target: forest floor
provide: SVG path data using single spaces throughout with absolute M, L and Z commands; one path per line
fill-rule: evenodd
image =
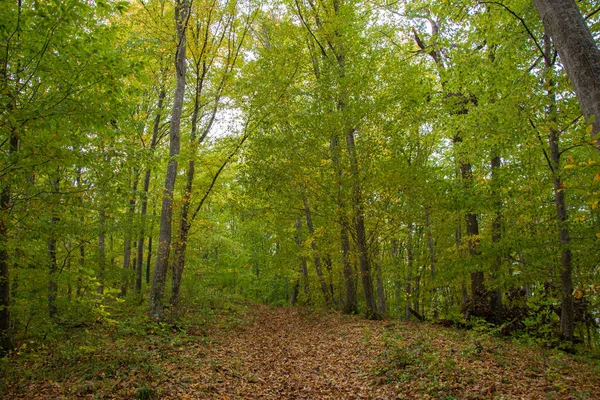
M 24 344 L 0 365 L 0 398 L 19 399 L 381 399 L 600 399 L 600 365 L 596 361 L 533 345 L 519 344 L 476 331 L 464 331 L 428 324 L 375 321 L 328 312 L 302 308 L 232 305 L 204 312 L 202 321 L 189 322 L 178 327 L 150 323 L 140 314 L 114 315 L 114 321 L 69 329 L 64 337 L 41 343 Z

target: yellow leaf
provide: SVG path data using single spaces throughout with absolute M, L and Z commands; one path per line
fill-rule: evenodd
M 600 233 L 599 231 L 596 235 L 599 239 L 600 237 Z
M 586 129 L 586 133 L 589 135 L 591 135 L 591 134 L 593 130 L 593 125 L 588 125 Z
M 595 182 L 600 181 L 600 173 L 599 173 L 594 177 L 593 181 Z
M 564 169 L 570 169 L 575 167 L 575 165 L 573 164 L 568 164 L 564 166 Z
M 567 157 L 567 161 L 570 163 L 573 163 L 574 161 L 573 157 L 570 155 Z

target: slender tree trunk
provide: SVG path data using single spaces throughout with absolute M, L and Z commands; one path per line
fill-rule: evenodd
M 151 177 L 151 169 L 147 168 L 144 175 L 142 199 L 140 218 L 141 222 L 138 242 L 137 245 L 137 261 L 135 266 L 136 274 L 135 292 L 140 295 L 142 288 L 143 264 L 144 259 L 143 255 L 145 236 L 146 218 L 148 202 L 148 196 Z M 154 120 L 152 136 L 150 146 L 150 151 L 153 153 L 157 145 L 160 125 L 166 94 L 165 89 L 161 87 L 159 94 L 156 115 Z M 149 267 L 148 265 L 146 283 L 149 284 Z M 150 237 L 149 246 L 149 254 L 151 251 L 151 239 Z M 150 255 L 148 255 L 148 264 L 150 264 Z
M 314 233 L 314 228 L 312 220 L 312 216 L 308 202 L 306 198 L 304 198 L 303 201 L 306 220 L 309 233 L 314 238 L 311 242 L 311 247 L 313 254 L 315 268 L 319 282 L 325 301 L 328 306 L 332 305 L 333 300 L 330 295 L 323 273 L 322 269 L 321 258 L 317 246 L 315 242 Z
M 163 299 L 166 276 L 168 268 L 169 255 L 171 248 L 171 231 L 173 204 L 173 194 L 177 173 L 177 169 L 180 144 L 180 127 L 185 88 L 186 62 L 186 36 L 187 18 L 189 9 L 187 0 L 177 0 L 175 16 L 178 42 L 176 57 L 176 87 L 171 118 L 170 135 L 170 158 L 167 168 L 163 195 L 158 250 L 150 294 L 149 305 L 149 315 L 152 320 L 159 321 L 163 320 Z
M 104 292 L 105 275 L 106 267 L 106 206 L 104 196 L 104 194 L 101 194 L 100 203 L 99 224 L 98 247 L 99 251 L 98 266 L 98 280 L 97 293 L 101 296 Z
M 82 296 L 83 277 L 82 276 L 85 265 L 85 242 L 83 238 L 79 238 L 79 261 L 78 259 L 79 270 L 77 276 L 75 294 L 76 298 L 81 298 Z M 76 178 L 76 187 L 81 189 L 82 183 L 81 176 L 82 172 L 82 168 L 78 168 Z M 82 227 L 85 226 L 85 218 L 82 214 L 80 221 Z M 84 202 L 81 196 L 79 199 L 79 205 L 83 210 Z
M 383 317 L 387 314 L 386 300 L 385 295 L 384 285 L 381 265 L 382 259 L 380 255 L 379 248 L 379 243 L 376 243 L 375 246 L 374 266 L 376 279 L 377 301 L 377 311 L 379 315 Z
M 364 213 L 362 199 L 362 191 L 360 183 L 359 169 L 354 139 L 354 130 L 352 129 L 347 132 L 346 140 L 353 181 L 353 197 L 354 219 L 357 235 L 356 239 L 359 257 L 359 262 L 362 281 L 363 291 L 365 297 L 367 317 L 376 319 L 380 317 L 377 312 L 376 303 L 373 288 L 366 233 L 364 221 Z
M 337 206 L 337 216 L 340 228 L 340 240 L 342 255 L 342 260 L 344 279 L 345 294 L 343 308 L 343 312 L 347 314 L 358 314 L 358 299 L 356 287 L 356 277 L 352 263 L 350 251 L 351 251 L 349 236 L 350 224 L 349 220 L 346 214 L 346 203 L 344 198 L 343 171 L 340 156 L 341 152 L 338 135 L 335 133 L 330 136 L 330 150 L 332 163 L 336 180 L 337 188 L 336 200 Z
M 471 283 L 471 315 L 478 316 L 484 316 L 483 306 L 487 303 L 486 292 L 484 278 L 484 272 L 480 270 L 470 273 Z M 475 263 L 474 257 L 478 256 L 479 252 L 478 248 L 479 244 L 479 226 L 477 216 L 472 210 L 468 210 L 465 218 L 466 222 L 467 247 L 470 255 Z M 459 165 L 461 176 L 465 189 L 468 190 L 472 185 L 473 177 L 471 163 L 461 160 Z M 453 140 L 455 144 L 463 142 L 462 137 L 457 134 Z M 460 114 L 467 114 L 466 109 L 458 112 Z
M 150 231 L 148 235 L 148 250 L 146 264 L 146 284 L 149 285 L 150 283 L 151 270 L 152 252 L 153 237 L 154 225 L 154 220 L 156 216 L 156 204 L 154 204 L 153 207 L 153 212 L 152 216 L 153 216 L 152 222 L 150 227 Z
M 498 171 L 501 165 L 501 161 L 500 156 L 496 155 L 491 159 L 492 186 L 492 196 L 494 199 L 494 219 L 492 222 L 492 244 L 498 246 L 502 236 L 502 202 L 496 189 L 498 176 Z M 502 323 L 503 317 L 502 292 L 496 282 L 496 286 L 491 293 L 490 304 L 493 322 L 497 324 Z M 491 276 L 492 280 L 496 280 L 498 277 L 502 262 L 502 258 L 500 254 L 496 254 L 492 262 L 491 268 L 492 272 Z
M 0 358 L 5 355 L 14 347 L 11 329 L 10 302 L 10 285 L 8 244 L 9 222 L 9 217 L 11 209 L 11 186 L 9 182 L 4 182 L 0 196 Z M 9 142 L 9 156 L 13 156 L 17 152 L 19 140 L 15 130 L 12 130 Z
M 136 264 L 131 262 L 132 238 L 133 230 L 132 226 L 133 222 L 133 218 L 135 211 L 137 187 L 139 176 L 139 170 L 135 167 L 133 174 L 133 178 L 132 191 L 127 211 L 124 244 L 123 274 L 122 279 L 121 292 L 121 296 L 126 296 L 129 284 L 130 268 Z
M 78 299 L 82 298 L 83 294 L 82 285 L 83 287 L 83 282 L 82 275 L 85 264 L 85 249 L 83 241 L 80 241 L 79 246 L 79 272 L 77 278 L 76 288 L 76 292 L 75 294 Z
M 310 299 L 308 272 L 306 257 L 301 254 L 303 249 L 302 238 L 302 223 L 300 218 L 297 218 L 295 228 L 296 232 L 295 235 L 295 239 L 298 250 L 300 254 L 299 258 L 300 260 L 300 272 L 303 283 L 303 292 L 308 302 Z M 300 279 L 298 279 L 295 285 L 293 290 L 291 303 L 295 304 L 297 301 L 299 286 Z
M 576 3 L 572 0 L 532 0 L 544 25 L 546 31 L 552 39 L 575 91 L 586 121 L 593 125 L 591 136 L 595 143 L 596 148 L 600 151 L 600 138 L 598 134 L 600 130 L 600 52 L 594 39 Z M 551 61 L 552 55 L 546 52 L 546 62 Z M 592 123 L 589 118 L 595 117 Z
M 59 221 L 58 210 L 60 199 L 59 177 L 60 171 L 56 170 L 56 177 L 52 178 L 51 184 L 52 188 L 53 200 L 50 223 L 50 235 L 47 243 L 49 260 L 48 275 L 48 292 L 47 299 L 48 311 L 50 318 L 56 318 L 58 311 L 56 303 L 58 288 L 56 280 L 58 272 L 57 259 L 57 225 Z
M 544 36 L 546 58 L 545 71 L 545 80 L 549 105 L 548 110 L 548 118 L 551 127 L 548 136 L 551 168 L 553 176 L 554 198 L 561 253 L 561 285 L 562 291 L 560 325 L 561 334 L 565 340 L 574 340 L 574 306 L 572 272 L 572 254 L 570 248 L 570 236 L 567 223 L 568 217 L 565 199 L 565 187 L 561 179 L 560 168 L 561 153 L 559 148 L 560 132 L 556 129 L 557 121 L 555 82 L 553 78 L 553 65 L 551 61 L 552 45 L 548 37 Z
M 413 238 L 412 225 L 409 229 L 409 234 L 407 238 L 407 271 L 405 281 L 405 293 L 406 297 L 405 304 L 405 319 L 406 321 L 410 320 L 410 314 L 411 300 L 413 295 L 412 290 L 412 286 L 414 257 Z
M 432 230 L 431 223 L 430 209 L 428 205 L 424 206 L 425 216 L 425 221 L 427 232 L 427 238 L 429 255 L 430 265 L 430 269 L 432 284 L 433 286 L 431 290 L 433 299 L 432 303 L 433 313 L 433 317 L 436 321 L 439 317 L 439 305 L 437 302 L 436 272 L 436 264 L 435 247 Z

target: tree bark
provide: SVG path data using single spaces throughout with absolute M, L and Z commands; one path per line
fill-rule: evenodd
M 322 290 L 325 302 L 329 306 L 331 306 L 333 302 L 325 280 L 322 268 L 321 259 L 317 246 L 315 242 L 314 233 L 314 228 L 312 220 L 312 216 L 308 202 L 306 198 L 304 198 L 303 201 L 306 220 L 309 233 L 313 237 L 311 243 L 311 249 L 312 249 L 315 268 L 321 289 Z
M 498 171 L 501 166 L 501 161 L 500 156 L 496 155 L 491 160 L 492 188 L 492 196 L 494 199 L 494 218 L 492 222 L 492 233 L 491 238 L 492 244 L 498 246 L 502 236 L 502 202 L 497 191 L 496 184 L 498 177 Z M 491 293 L 490 300 L 490 307 L 491 309 L 493 322 L 497 324 L 501 323 L 503 319 L 502 290 L 496 286 Z M 500 254 L 496 254 L 492 260 L 491 273 L 492 280 L 496 280 L 500 270 L 502 262 L 502 258 Z
M 435 245 L 432 231 L 431 222 L 430 207 L 427 205 L 424 206 L 425 216 L 425 221 L 427 232 L 427 238 L 429 255 L 430 265 L 430 272 L 433 286 L 431 290 L 433 299 L 432 304 L 433 312 L 433 316 L 434 320 L 437 320 L 439 316 L 439 305 L 437 301 L 436 273 L 436 266 Z
M 570 236 L 567 223 L 568 217 L 565 199 L 565 187 L 561 179 L 560 168 L 561 151 L 559 147 L 560 133 L 557 128 L 557 117 L 555 83 L 553 76 L 553 62 L 551 61 L 552 45 L 549 38 L 545 34 L 544 41 L 544 50 L 546 55 L 545 72 L 545 81 L 547 89 L 548 107 L 547 116 L 551 126 L 548 135 L 551 168 L 553 177 L 553 187 L 559 240 L 561 251 L 561 286 L 562 290 L 560 324 L 561 336 L 567 340 L 574 340 L 574 306 L 572 272 L 572 254 L 570 248 Z
M 413 295 L 412 290 L 412 276 L 413 270 L 414 256 L 413 239 L 412 241 L 413 235 L 412 227 L 410 227 L 406 245 L 407 249 L 407 271 L 405 279 L 405 319 L 406 321 L 410 320 L 411 299 Z
M 594 39 L 579 9 L 573 0 L 532 0 L 544 25 L 547 34 L 549 34 L 560 57 L 577 96 L 583 114 L 588 124 L 590 123 L 590 118 L 594 117 L 591 135 L 597 150 L 600 151 L 600 138 L 598 134 L 600 130 L 600 52 Z M 548 52 L 545 56 L 547 63 L 553 57 Z
M 141 219 L 141 223 L 138 242 L 137 245 L 137 261 L 135 266 L 136 274 L 135 292 L 140 295 L 142 289 L 143 253 L 145 237 L 145 231 L 148 200 L 148 195 L 151 176 L 151 169 L 147 168 L 144 175 L 141 211 L 140 217 Z M 152 136 L 150 146 L 150 151 L 153 153 L 157 145 L 160 124 L 166 92 L 162 87 L 159 92 L 156 116 L 154 120 Z M 148 266 L 146 283 L 149 284 L 149 264 Z M 150 237 L 148 253 L 151 253 L 151 239 Z M 150 254 L 148 257 L 148 265 L 150 262 Z
M 99 229 L 98 242 L 99 255 L 98 260 L 98 280 L 97 293 L 101 296 L 104 292 L 104 286 L 106 266 L 106 207 L 104 195 L 102 192 L 100 196 Z
M 121 296 L 126 296 L 129 284 L 130 264 L 132 267 L 135 263 L 131 263 L 132 240 L 133 228 L 132 230 L 133 218 L 135 211 L 137 188 L 139 175 L 139 171 L 135 167 L 133 174 L 133 178 L 132 191 L 126 216 L 126 222 L 124 244 L 124 253 L 121 288 Z
M 149 315 L 152 320 L 159 321 L 163 320 L 163 301 L 165 281 L 168 268 L 169 255 L 171 248 L 171 244 L 173 201 L 173 193 L 175 184 L 180 146 L 180 128 L 185 88 L 186 76 L 186 34 L 188 10 L 188 0 L 177 0 L 175 16 L 178 43 L 175 60 L 176 76 L 176 87 L 171 118 L 170 135 L 170 158 L 167 169 L 163 194 L 158 250 L 150 293 L 149 306 Z
M 301 276 L 303 283 L 303 292 L 306 298 L 306 301 L 309 302 L 310 298 L 309 284 L 307 262 L 305 257 L 301 254 L 300 255 L 300 270 Z M 302 223 L 300 218 L 297 218 L 295 227 L 296 231 L 295 235 L 295 239 L 298 250 L 301 253 L 302 252 Z M 291 304 L 295 304 L 297 300 L 299 287 L 299 279 L 294 287 Z
M 51 181 L 53 200 L 50 223 L 50 233 L 47 244 L 49 260 L 48 275 L 48 287 L 47 302 L 49 317 L 54 319 L 57 315 L 58 311 L 56 303 L 58 288 L 56 280 L 58 271 L 57 260 L 57 225 L 59 221 L 58 210 L 60 201 L 59 184 L 59 172 L 57 169 L 56 174 Z
M 346 135 L 346 139 L 348 154 L 350 161 L 351 173 L 353 182 L 352 186 L 353 198 L 354 220 L 356 228 L 356 239 L 359 256 L 359 262 L 363 289 L 366 305 L 366 313 L 368 318 L 378 319 L 380 317 L 377 312 L 377 308 L 373 288 L 366 233 L 364 221 L 364 213 L 358 163 L 354 138 L 354 129 L 350 129 Z
M 386 300 L 385 295 L 384 285 L 382 273 L 381 264 L 382 259 L 379 250 L 379 243 L 376 243 L 375 246 L 374 266 L 376 279 L 377 303 L 377 311 L 379 315 L 383 317 L 387 314 Z

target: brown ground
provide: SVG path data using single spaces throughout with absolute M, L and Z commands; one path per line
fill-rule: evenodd
M 0 395 L 13 399 L 364 399 L 600 399 L 600 369 L 597 362 L 579 360 L 560 351 L 516 344 L 473 331 L 463 331 L 426 324 L 375 321 L 300 308 L 255 306 L 244 313 L 219 314 L 209 325 L 210 329 L 189 329 L 185 332 L 155 331 L 157 325 L 145 324 L 146 332 L 132 334 L 106 327 L 72 340 L 79 344 L 70 350 L 66 345 L 60 351 L 40 348 L 26 356 L 16 354 L 10 362 L 17 366 L 6 377 L 7 383 Z M 81 339 L 96 335 L 82 346 Z M 232 314 L 239 317 L 235 324 L 230 323 Z M 39 373 L 23 373 L 37 368 Z

